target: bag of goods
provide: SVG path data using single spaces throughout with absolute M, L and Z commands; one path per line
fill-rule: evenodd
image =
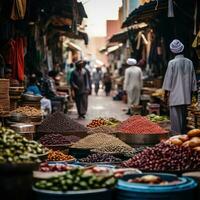
M 36 187 L 35 188 L 44 190 L 53 191 L 64 191 L 62 192 L 69 191 L 76 191 L 87 190 L 96 189 L 107 188 L 109 189 L 114 187 L 117 181 L 117 179 L 115 178 L 113 173 L 109 172 L 104 172 L 103 170 L 103 173 L 97 169 L 93 168 L 88 170 L 82 169 L 80 169 L 76 168 L 78 169 L 73 169 L 68 171 L 63 175 L 61 175 L 47 179 L 41 180 L 36 181 L 34 185 Z
M 62 133 L 60 134 L 67 133 L 85 133 L 87 132 L 87 128 L 70 118 L 63 113 L 61 112 L 56 112 L 46 118 L 41 124 L 38 128 L 38 132 L 43 133 Z
M 151 122 L 150 120 L 145 117 L 144 117 L 137 115 L 129 118 L 125 121 L 120 124 L 117 129 L 118 131 L 122 133 L 133 134 L 167 134 L 168 132 L 155 123 Z
M 28 140 L 15 132 L 15 131 L 12 130 L 7 128 L 1 127 L 0 130 L 0 163 L 25 163 L 36 162 L 40 162 L 39 156 L 40 156 L 47 153 L 47 149 L 43 147 L 43 145 L 36 142 L 37 141 L 32 141 Z
M 123 162 L 122 166 L 127 167 L 131 167 L 146 171 L 178 171 L 195 170 L 200 169 L 200 156 L 199 152 L 193 150 L 193 149 L 180 146 L 162 142 L 151 148 L 148 148 L 137 154 L 127 161 Z

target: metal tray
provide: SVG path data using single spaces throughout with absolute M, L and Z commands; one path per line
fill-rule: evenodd
M 168 139 L 169 137 L 169 133 L 163 134 L 132 134 L 122 133 L 118 133 L 117 136 L 118 138 L 128 144 L 133 145 L 150 145 L 159 143 L 160 141 L 164 139 Z

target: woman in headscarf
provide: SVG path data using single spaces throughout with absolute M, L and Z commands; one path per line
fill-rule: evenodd
M 196 77 L 192 61 L 187 58 L 185 58 L 183 54 L 184 49 L 184 45 L 178 40 L 176 39 L 171 42 L 170 47 L 171 52 L 176 56 L 173 60 L 169 61 L 167 70 L 165 76 L 164 82 L 163 84 L 163 88 L 166 92 L 165 93 L 165 101 L 169 103 L 170 110 L 171 128 L 175 132 L 184 134 L 186 131 L 186 121 L 187 109 L 187 105 L 191 104 L 192 95 L 191 97 L 192 92 L 196 91 L 197 89 Z
M 129 58 L 127 61 L 128 66 L 129 64 L 129 68 L 127 68 L 125 72 L 124 87 L 124 91 L 126 91 L 128 99 L 128 105 L 129 109 L 127 114 L 131 114 L 130 109 L 132 105 L 139 105 L 141 92 L 142 87 L 143 83 L 142 78 L 142 71 L 140 67 L 136 66 L 137 62 L 135 59 Z

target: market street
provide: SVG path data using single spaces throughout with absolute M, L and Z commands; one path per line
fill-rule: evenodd
M 112 97 L 106 97 L 101 91 L 100 94 L 97 96 L 93 95 L 89 96 L 88 111 L 86 117 L 86 119 L 80 120 L 76 120 L 78 121 L 82 124 L 86 125 L 90 121 L 93 119 L 101 117 L 107 117 L 105 118 L 112 117 L 113 117 L 120 120 L 124 120 L 128 118 L 128 117 L 123 110 L 127 108 L 126 104 L 125 104 L 121 101 L 113 101 Z M 73 109 L 69 111 L 69 116 L 74 119 L 77 119 L 77 113 L 75 105 L 74 105 Z

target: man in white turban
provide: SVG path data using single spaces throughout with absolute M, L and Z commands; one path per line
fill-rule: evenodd
M 170 47 L 171 52 L 174 53 L 175 57 L 173 60 L 169 61 L 167 70 L 165 76 L 163 85 L 163 89 L 166 91 L 165 94 L 165 99 L 169 104 L 170 111 L 171 127 L 172 130 L 178 133 L 182 133 L 182 134 L 186 133 L 186 124 L 187 106 L 191 104 L 192 95 L 191 94 L 197 90 L 197 85 L 195 72 L 194 70 L 192 61 L 187 58 L 185 58 L 183 54 L 184 49 L 184 45 L 178 40 L 176 39 L 171 42 Z
M 128 99 L 128 102 L 129 110 L 127 114 L 131 114 L 130 109 L 132 105 L 139 105 L 141 92 L 142 86 L 142 71 L 140 67 L 136 66 L 137 62 L 135 59 L 129 58 L 127 61 L 127 63 L 130 67 L 126 69 L 125 73 L 124 86 L 124 91 L 126 91 Z

